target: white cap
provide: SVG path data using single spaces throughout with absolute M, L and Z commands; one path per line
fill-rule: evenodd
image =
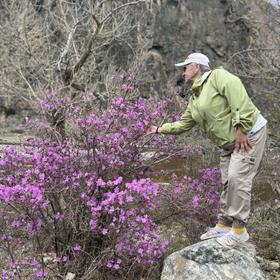
M 189 64 L 194 63 L 202 65 L 209 67 L 209 60 L 207 56 L 201 53 L 193 53 L 189 55 L 184 62 L 178 63 L 174 65 L 177 67 L 181 67 Z

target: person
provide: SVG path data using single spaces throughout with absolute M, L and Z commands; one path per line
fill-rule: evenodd
M 159 127 L 153 125 L 149 127 L 146 133 L 147 135 L 155 133 L 166 134 L 179 134 L 188 131 L 197 124 L 205 131 L 207 136 L 216 144 L 221 148 L 220 165 L 223 188 L 220 198 L 220 206 L 218 218 L 218 223 L 199 238 L 203 240 L 217 237 L 217 241 L 224 246 L 233 248 L 239 244 L 248 240 L 249 236 L 246 227 L 250 211 L 250 205 L 252 182 L 259 169 L 260 163 L 263 156 L 267 134 L 267 130 L 266 125 L 267 121 L 260 113 L 249 97 L 240 79 L 221 67 L 211 70 L 209 64 L 209 60 L 207 56 L 201 53 L 192 53 L 183 62 L 175 64 L 176 67 L 184 67 L 184 74 L 185 82 L 191 86 L 192 93 L 186 110 L 179 121 L 170 123 L 166 123 Z

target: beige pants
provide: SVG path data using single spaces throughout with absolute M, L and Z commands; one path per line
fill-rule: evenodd
M 222 178 L 222 182 L 224 186 L 220 199 L 220 207 L 219 222 L 231 226 L 231 225 L 238 226 L 245 226 L 248 220 L 250 209 L 252 182 L 259 169 L 260 164 L 263 156 L 267 134 L 267 128 L 265 126 L 254 134 L 249 136 L 249 140 L 251 144 L 252 148 L 248 153 L 244 154 L 235 151 L 233 145 L 227 147 L 225 146 L 220 158 L 220 165 Z

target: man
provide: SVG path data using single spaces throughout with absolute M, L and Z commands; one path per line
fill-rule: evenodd
M 157 133 L 168 134 L 179 134 L 188 131 L 197 124 L 206 132 L 207 136 L 223 150 L 220 160 L 221 175 L 224 186 L 220 199 L 220 212 L 218 216 L 218 222 L 215 227 L 210 229 L 200 237 L 203 240 L 217 237 L 217 241 L 221 244 L 228 247 L 235 247 L 238 243 L 247 241 L 249 238 L 246 227 L 250 211 L 250 203 L 252 184 L 253 179 L 257 173 L 263 155 L 266 138 L 266 124 L 267 122 L 249 98 L 245 89 L 240 79 L 222 68 L 218 68 L 214 70 L 210 70 L 208 57 L 200 53 L 193 53 L 188 56 L 184 62 L 174 65 L 178 67 L 184 67 L 184 77 L 187 84 L 191 85 L 193 93 L 189 100 L 188 106 L 180 120 L 172 123 L 165 123 L 160 127 L 152 126 L 148 129 L 147 134 Z

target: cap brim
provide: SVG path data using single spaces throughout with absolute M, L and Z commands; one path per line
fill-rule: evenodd
M 186 61 L 179 63 L 175 64 L 176 67 L 182 67 L 190 63 L 188 62 L 184 62 Z

